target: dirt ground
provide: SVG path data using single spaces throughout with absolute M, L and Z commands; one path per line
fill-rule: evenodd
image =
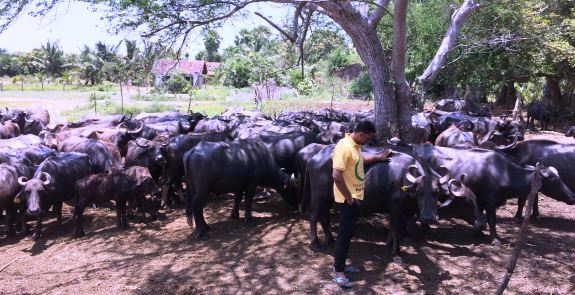
M 43 239 L 35 243 L 29 236 L 0 237 L 0 294 L 289 294 L 489 294 L 494 293 L 505 272 L 505 267 L 519 228 L 512 220 L 517 205 L 513 200 L 498 210 L 498 232 L 504 240 L 502 247 L 491 246 L 487 234 L 480 238 L 472 237 L 470 225 L 446 211 L 440 211 L 441 221 L 426 234 L 415 224 L 408 225 L 409 236 L 402 240 L 403 264 L 393 263 L 389 249 L 384 243 L 387 232 L 381 215 L 362 220 L 351 245 L 350 259 L 363 271 L 351 276 L 355 285 L 353 290 L 344 291 L 330 281 L 333 257 L 331 248 L 317 254 L 309 250 L 309 226 L 305 216 L 301 216 L 275 194 L 263 193 L 256 198 L 254 206 L 256 226 L 249 226 L 229 218 L 233 201 L 231 196 L 213 197 L 205 210 L 207 222 L 213 227 L 208 241 L 197 241 L 185 220 L 183 209 L 165 210 L 161 220 L 147 223 L 132 223 L 127 231 L 118 231 L 115 226 L 115 211 L 110 208 L 87 209 L 86 237 L 73 240 L 71 222 L 65 222 L 65 233 L 60 236 L 56 233 L 54 217 L 47 220 Z M 575 294 L 575 215 L 575 208 L 542 196 L 540 204 L 541 220 L 530 227 L 526 243 L 508 288 L 506 294 Z M 528 138 L 549 138 L 568 143 L 575 141 L 559 133 L 543 132 L 529 135 Z M 450 212 L 463 212 L 466 208 L 455 205 Z M 337 230 L 337 215 L 333 213 L 332 219 Z M 66 208 L 65 218 L 70 219 L 70 208 Z

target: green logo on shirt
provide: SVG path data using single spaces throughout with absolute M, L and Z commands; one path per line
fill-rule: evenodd
M 359 158 L 357 162 L 355 165 L 355 176 L 358 180 L 363 181 L 364 181 L 364 178 L 359 175 L 358 171 L 358 167 L 361 161 L 360 160 Z

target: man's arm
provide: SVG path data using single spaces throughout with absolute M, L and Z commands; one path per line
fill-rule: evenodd
M 367 165 L 375 162 L 384 161 L 388 160 L 391 156 L 392 152 L 393 151 L 389 149 L 385 149 L 385 150 L 378 154 L 374 155 L 364 154 L 362 152 L 362 154 L 364 165 Z
M 334 180 L 334 182 L 339 191 L 342 192 L 342 193 L 345 198 L 345 200 L 350 206 L 353 202 L 353 198 L 345 183 L 343 176 L 343 170 L 333 169 L 332 176 Z

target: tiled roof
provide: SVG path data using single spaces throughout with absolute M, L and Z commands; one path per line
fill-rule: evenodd
M 200 60 L 181 60 L 163 59 L 155 61 L 151 72 L 155 74 L 164 75 L 171 71 L 176 71 L 184 75 L 190 76 L 196 74 L 207 74 L 208 70 L 205 62 Z

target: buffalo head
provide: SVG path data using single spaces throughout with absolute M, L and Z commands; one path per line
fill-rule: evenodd
M 40 178 L 34 178 L 29 180 L 23 176 L 18 178 L 18 183 L 24 187 L 21 196 L 24 197 L 27 204 L 27 214 L 31 215 L 35 215 L 39 213 L 41 209 L 41 197 L 44 193 L 50 183 L 52 179 L 51 175 L 43 171 Z M 40 179 L 44 175 L 45 180 Z

